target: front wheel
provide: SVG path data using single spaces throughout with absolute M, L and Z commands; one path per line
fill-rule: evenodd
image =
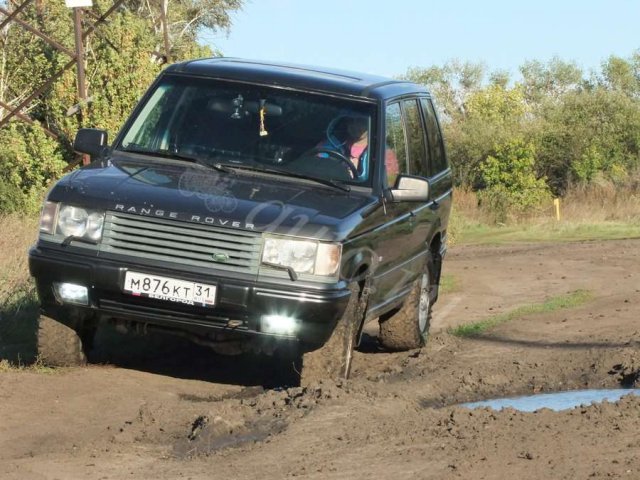
M 38 357 L 45 365 L 52 366 L 72 366 L 83 365 L 87 362 L 86 353 L 90 348 L 95 332 L 95 327 L 88 325 L 84 325 L 80 328 L 76 329 L 64 324 L 44 315 L 40 315 L 39 321 L 37 338 L 38 342 Z
M 414 283 L 411 291 L 400 309 L 389 315 L 380 318 L 379 340 L 382 346 L 390 350 L 399 351 L 408 350 L 423 347 L 426 342 L 431 324 L 432 310 L 431 294 L 432 290 L 430 262 L 428 262 L 423 272 Z
M 350 373 L 353 354 L 357 344 L 357 339 L 364 315 L 364 305 L 366 301 L 358 283 L 354 282 L 349 287 L 351 293 L 350 298 L 344 313 L 335 328 L 329 339 L 321 348 L 304 354 L 302 360 L 302 370 L 300 376 L 300 385 L 307 386 L 322 379 L 337 378 L 347 379 Z

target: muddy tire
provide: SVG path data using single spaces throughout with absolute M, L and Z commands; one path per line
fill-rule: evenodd
M 41 315 L 39 319 L 38 336 L 38 354 L 40 361 L 49 366 L 73 366 L 85 364 L 87 360 L 81 336 L 76 330 L 49 317 Z M 85 343 L 90 343 L 87 338 Z
M 403 351 L 423 347 L 426 343 L 431 323 L 432 313 L 431 291 L 432 287 L 431 279 L 432 263 L 428 262 L 421 276 L 415 281 L 411 291 L 408 295 L 400 309 L 380 318 L 380 327 L 378 339 L 384 348 L 394 351 Z
M 319 349 L 303 354 L 300 381 L 301 386 L 307 386 L 324 379 L 345 379 L 349 377 L 354 350 L 357 345 L 357 339 L 364 315 L 362 292 L 358 283 L 354 283 L 349 286 L 351 295 L 344 313 L 327 342 Z

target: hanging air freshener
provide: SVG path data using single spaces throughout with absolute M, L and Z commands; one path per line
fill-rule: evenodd
M 267 136 L 268 132 L 265 127 L 266 105 L 265 107 L 266 100 L 261 99 L 260 101 L 259 118 L 259 135 L 262 136 Z

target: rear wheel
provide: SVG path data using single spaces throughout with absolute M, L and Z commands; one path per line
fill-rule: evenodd
M 400 309 L 389 315 L 381 317 L 380 322 L 379 341 L 386 349 L 398 351 L 420 348 L 425 345 L 431 324 L 432 310 L 431 293 L 432 289 L 431 278 L 431 263 L 427 262 L 422 275 L 415 281 L 411 291 Z
M 45 364 L 51 366 L 73 366 L 85 364 L 87 360 L 86 355 L 90 348 L 95 334 L 95 327 L 88 325 L 81 325 L 77 328 L 73 328 L 44 315 L 41 315 L 39 319 L 38 338 L 38 355 L 40 360 Z
M 323 379 L 332 378 L 348 379 L 350 373 L 352 360 L 357 343 L 357 339 L 364 315 L 364 305 L 366 301 L 358 283 L 354 282 L 350 286 L 351 295 L 344 313 L 335 328 L 329 339 L 321 348 L 304 354 L 302 360 L 302 369 L 300 377 L 300 385 L 306 386 Z

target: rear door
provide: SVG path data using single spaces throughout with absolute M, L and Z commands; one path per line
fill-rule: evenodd
M 409 175 L 427 179 L 430 175 L 429 167 L 432 162 L 426 131 L 420 105 L 419 99 L 403 100 L 403 109 L 406 120 L 407 130 L 409 161 Z M 416 276 L 422 272 L 425 255 L 428 250 L 430 240 L 433 236 L 436 227 L 437 213 L 431 208 L 433 196 L 432 193 L 428 202 L 407 202 L 410 207 L 413 225 L 412 238 L 413 251 L 412 258 L 414 259 L 413 268 Z
M 386 205 L 384 215 L 384 224 L 377 233 L 378 239 L 375 248 L 379 261 L 373 280 L 375 288 L 370 299 L 370 318 L 379 311 L 383 311 L 406 293 L 423 268 L 426 249 L 426 239 L 432 224 L 433 213 L 428 207 L 428 203 L 412 202 L 393 203 L 389 201 Z M 389 103 L 386 108 L 385 131 L 386 146 L 383 170 L 387 188 L 393 188 L 399 174 L 424 177 L 428 175 L 429 155 L 423 122 L 418 101 L 415 97 Z
M 420 102 L 427 133 L 430 155 L 430 160 L 428 168 L 431 187 L 431 197 L 434 202 L 431 209 L 439 210 L 441 215 L 450 211 L 452 199 L 452 172 L 447 157 L 441 129 L 433 103 L 430 98 L 422 97 Z M 448 221 L 448 217 L 439 219 L 442 224 L 442 228 L 446 229 Z

